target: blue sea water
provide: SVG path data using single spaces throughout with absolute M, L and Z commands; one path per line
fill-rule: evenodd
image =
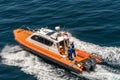
M 120 5 L 120 1 L 118 0 L 0 0 L 0 80 L 57 80 L 83 80 L 87 79 L 94 80 L 120 80 L 120 39 Z M 100 56 L 103 60 L 104 61 L 102 65 L 97 65 L 97 69 L 93 72 L 89 73 L 85 72 L 81 75 L 81 78 L 74 75 L 70 73 L 66 70 L 60 67 L 55 64 L 52 64 L 47 61 L 28 52 L 22 49 L 19 45 L 14 39 L 13 32 L 13 30 L 22 26 L 26 27 L 37 28 L 46 27 L 46 26 L 52 29 L 56 26 L 57 26 L 60 25 L 62 30 L 69 31 L 67 32 L 71 33 L 76 44 L 76 47 L 82 50 L 90 53 L 94 53 Z

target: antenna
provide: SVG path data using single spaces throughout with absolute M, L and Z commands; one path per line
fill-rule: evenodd
M 65 27 L 64 25 L 63 30 L 64 32 Z

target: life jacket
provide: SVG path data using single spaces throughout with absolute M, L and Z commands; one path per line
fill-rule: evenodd
M 68 49 L 68 54 L 71 54 L 72 53 L 71 49 Z

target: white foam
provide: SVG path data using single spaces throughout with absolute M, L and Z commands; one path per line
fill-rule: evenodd
M 120 66 L 120 48 L 116 47 L 101 47 L 101 46 L 90 43 L 87 43 L 79 40 L 73 37 L 70 37 L 75 40 L 75 43 L 76 47 L 80 49 L 89 53 L 94 53 L 98 55 L 106 62 L 111 65 L 115 65 Z M 85 72 L 81 75 L 92 79 L 109 80 L 120 80 L 120 76 L 119 76 L 120 74 L 115 73 L 108 71 L 104 65 L 97 65 L 97 67 L 95 71 L 96 72 L 87 73 Z
M 76 47 L 80 49 L 89 53 L 94 53 L 101 57 L 101 58 L 109 64 L 119 65 L 120 67 L 120 48 L 116 47 L 101 47 L 101 46 L 90 43 L 87 43 L 79 40 L 73 37 L 70 37 L 75 40 L 75 43 Z
M 95 80 L 93 79 L 98 80 L 120 80 L 120 75 L 119 77 L 120 74 L 113 73 L 108 71 L 104 68 L 104 66 L 97 65 L 97 67 L 95 71 L 95 72 L 86 73 L 85 71 L 82 75 L 83 76 L 84 76 L 92 80 Z
M 1 55 L 2 59 L 2 63 L 8 65 L 16 66 L 21 67 L 21 70 L 26 73 L 29 74 L 33 75 L 39 80 L 65 80 L 70 78 L 66 75 L 65 74 L 65 70 L 63 69 L 57 68 L 53 68 L 56 66 L 53 66 L 49 64 L 48 64 L 41 59 L 37 57 L 36 56 L 31 54 L 28 52 L 23 50 L 18 46 L 12 46 L 6 45 L 2 51 L 0 55 Z M 65 76 L 61 78 L 60 76 L 63 76 L 64 74 Z M 75 80 L 72 78 L 71 76 L 71 80 Z
M 28 74 L 32 74 L 33 75 L 39 80 L 68 80 L 75 80 L 75 78 L 67 75 L 64 69 L 57 68 L 53 68 L 56 66 L 49 64 L 48 64 L 41 59 L 35 56 L 24 50 L 23 50 L 18 46 L 14 46 L 6 45 L 2 50 L 0 56 L 1 54 L 2 59 L 2 63 L 8 65 L 16 66 L 21 67 L 21 70 Z M 87 52 L 92 53 L 98 54 L 101 58 L 107 62 L 108 64 L 113 65 L 113 64 L 116 65 L 120 66 L 120 48 L 114 47 L 103 47 L 93 44 L 84 42 L 77 39 L 73 37 L 71 37 L 74 41 L 76 45 L 76 47 Z M 82 74 L 80 75 L 86 77 L 90 79 L 94 79 L 109 80 L 120 80 L 119 74 L 111 72 L 105 68 L 108 66 L 101 65 L 97 65 L 97 69 L 93 72 L 89 73 L 85 72 Z

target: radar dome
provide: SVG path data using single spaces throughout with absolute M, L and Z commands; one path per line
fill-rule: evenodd
M 60 26 L 56 26 L 55 29 L 56 31 L 60 31 Z

